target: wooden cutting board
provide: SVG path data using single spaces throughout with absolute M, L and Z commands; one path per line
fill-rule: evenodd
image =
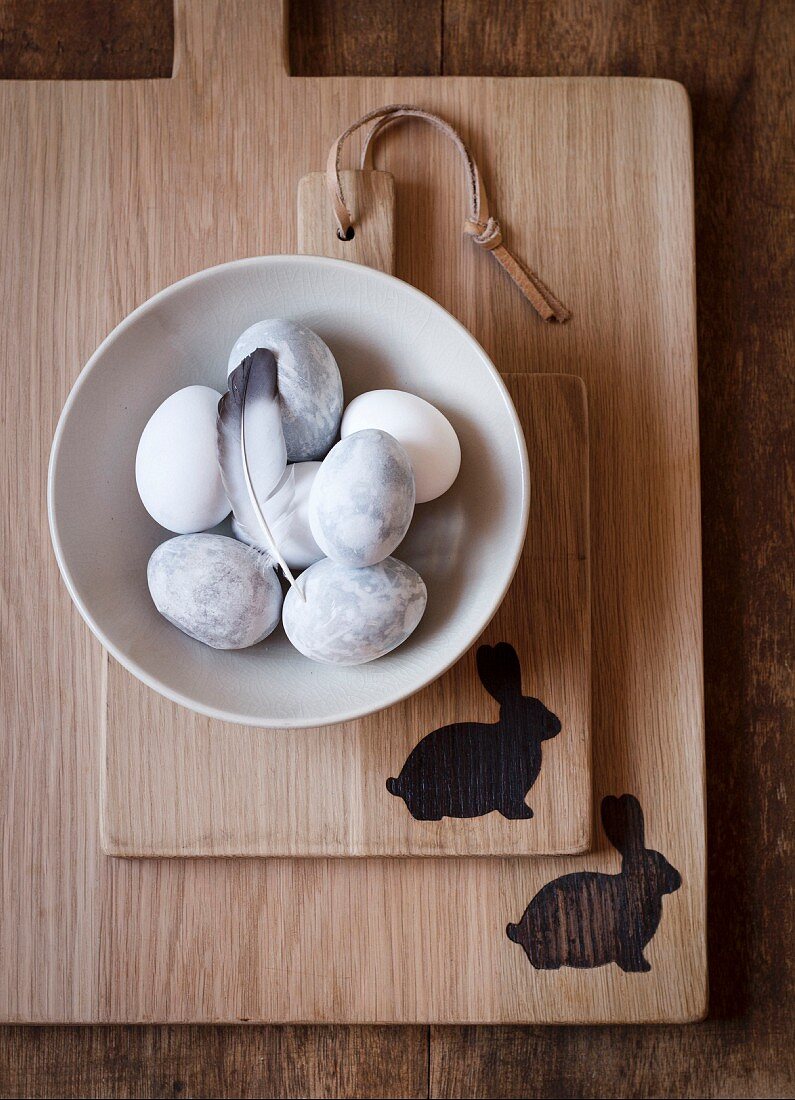
M 101 823 L 103 851 L 119 856 L 398 856 L 566 854 L 586 850 L 591 842 L 590 625 L 587 404 L 582 380 L 569 375 L 506 375 L 524 429 L 530 464 L 531 501 L 526 548 L 506 601 L 476 646 L 441 679 L 403 703 L 362 720 L 322 729 L 270 731 L 240 727 L 184 713 L 164 726 L 161 700 L 114 668 L 104 709 Z M 346 193 L 357 207 L 354 260 L 394 271 L 395 187 L 387 173 L 345 173 Z M 322 175 L 301 180 L 298 203 L 299 252 L 313 254 L 340 251 Z M 530 698 L 527 706 L 501 708 L 482 685 L 475 662 L 479 645 L 499 646 L 505 680 L 511 681 L 510 663 L 517 659 L 520 675 L 515 694 Z M 460 787 L 448 764 L 439 765 L 436 748 L 451 723 L 492 722 L 489 755 L 474 759 L 459 749 L 455 761 Z M 560 720 L 562 732 L 543 743 L 534 735 L 529 707 L 538 699 Z M 462 792 L 462 806 L 448 806 L 452 787 Z M 496 809 L 485 815 L 479 812 L 484 801 Z M 402 784 L 398 777 L 411 756 Z
M 0 84 L 2 292 L 7 321 L 2 392 L 4 520 L 2 739 L 2 925 L 0 929 L 0 1019 L 19 1021 L 195 1020 L 511 1022 L 681 1021 L 701 1017 L 706 1007 L 705 891 L 699 498 L 691 135 L 687 97 L 677 84 L 644 80 L 420 79 L 290 79 L 283 70 L 283 13 L 276 4 L 195 2 L 177 5 L 177 62 L 174 80 L 114 83 Z M 591 535 L 593 598 L 593 746 L 595 809 L 606 795 L 635 794 L 645 816 L 645 843 L 672 864 L 639 875 L 639 806 L 630 800 L 606 803 L 605 821 L 627 864 L 621 880 L 585 877 L 590 871 L 618 875 L 620 858 L 601 828 L 592 853 L 547 859 L 119 860 L 102 855 L 99 843 L 100 697 L 138 687 L 106 659 L 69 603 L 49 548 L 44 501 L 46 460 L 57 415 L 83 362 L 106 332 L 153 291 L 203 266 L 253 253 L 296 250 L 293 198 L 299 177 L 323 164 L 329 138 L 370 107 L 400 101 L 418 103 L 450 119 L 472 143 L 515 252 L 538 270 L 575 313 L 563 328 L 538 324 L 510 283 L 459 236 L 463 189 L 452 162 L 446 180 L 425 170 L 441 137 L 399 127 L 384 137 L 379 161 L 393 173 L 411 231 L 397 240 L 397 273 L 435 297 L 469 327 L 504 373 L 535 371 L 583 376 L 591 425 Z M 607 914 L 623 882 L 633 920 L 619 929 Z M 160 737 L 185 720 L 184 711 L 157 701 Z M 668 890 L 660 907 L 636 904 L 643 881 Z M 563 959 L 558 934 L 569 919 L 580 956 Z M 567 873 L 575 877 L 546 890 L 522 916 L 540 890 Z M 644 963 L 634 949 L 649 934 Z M 429 269 L 428 253 L 445 260 Z

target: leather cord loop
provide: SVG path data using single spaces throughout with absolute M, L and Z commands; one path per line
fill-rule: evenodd
M 458 150 L 465 168 L 468 194 L 468 209 L 463 230 L 478 246 L 491 253 L 510 276 L 544 321 L 564 323 L 570 319 L 571 313 L 536 274 L 522 264 L 506 248 L 499 223 L 490 213 L 485 189 L 478 167 L 457 131 L 440 117 L 411 105 L 399 104 L 378 108 L 365 114 L 342 133 L 331 147 L 327 161 L 326 180 L 341 239 L 347 239 L 353 224 L 352 217 L 343 193 L 339 174 L 343 148 L 348 138 L 363 126 L 372 123 L 364 138 L 361 163 L 362 170 L 373 170 L 373 142 L 385 128 L 404 118 L 417 118 L 433 125 L 452 141 Z

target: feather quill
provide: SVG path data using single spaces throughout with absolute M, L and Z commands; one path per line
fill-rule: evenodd
M 280 566 L 291 585 L 296 586 L 295 579 L 279 551 L 275 531 L 282 531 L 292 516 L 293 486 L 292 470 L 287 467 L 286 447 L 282 428 L 277 381 L 277 363 L 273 353 L 265 349 L 255 349 L 229 376 L 229 391 L 219 401 L 217 423 L 217 450 L 223 484 L 234 514 L 235 528 L 243 540 L 268 554 Z

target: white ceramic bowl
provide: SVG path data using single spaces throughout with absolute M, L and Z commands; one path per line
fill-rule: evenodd
M 317 726 L 363 716 L 401 700 L 435 679 L 465 652 L 495 613 L 515 571 L 526 533 L 529 489 L 526 449 L 516 411 L 500 377 L 481 347 L 452 316 L 421 292 L 396 278 L 358 265 L 318 257 L 268 256 L 237 261 L 199 272 L 163 290 L 130 314 L 104 341 L 85 366 L 69 396 L 55 433 L 49 469 L 48 506 L 52 541 L 63 578 L 78 609 L 99 640 L 133 674 L 163 695 L 198 712 L 240 723 L 276 728 Z M 235 652 L 215 651 L 185 636 L 156 613 L 148 592 L 145 566 L 154 547 L 170 536 L 149 517 L 137 496 L 134 471 L 137 442 L 150 415 L 165 398 L 181 387 L 202 383 L 225 391 L 227 355 L 238 334 L 255 321 L 271 315 L 297 319 L 316 331 L 330 345 L 342 372 L 346 401 L 371 388 L 398 388 L 416 393 L 439 407 L 453 423 L 462 445 L 462 467 L 454 488 L 435 502 L 418 506 L 410 532 L 395 554 L 418 570 L 428 585 L 428 607 L 421 625 L 404 645 L 376 662 L 350 669 L 309 662 L 289 644 L 281 628 L 257 647 Z

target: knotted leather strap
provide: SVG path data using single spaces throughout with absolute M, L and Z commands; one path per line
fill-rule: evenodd
M 327 162 L 327 184 L 340 235 L 345 240 L 352 227 L 352 218 L 343 193 L 339 174 L 343 148 L 348 138 L 367 123 L 372 123 L 364 139 L 361 166 L 363 170 L 373 169 L 373 141 L 386 127 L 403 118 L 417 118 L 430 123 L 451 139 L 459 152 L 465 167 L 468 193 L 468 210 L 463 230 L 478 245 L 491 253 L 504 268 L 544 321 L 565 323 L 571 317 L 570 312 L 538 276 L 518 261 L 505 246 L 498 221 L 490 215 L 486 193 L 478 167 L 458 133 L 440 117 L 410 105 L 391 105 L 368 112 L 344 131 L 333 144 Z

